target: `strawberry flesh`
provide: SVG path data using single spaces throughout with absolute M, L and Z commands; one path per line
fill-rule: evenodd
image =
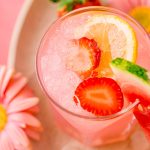
M 75 95 L 78 99 L 82 108 L 98 116 L 104 116 L 113 114 L 118 112 L 122 109 L 123 105 L 123 95 L 119 86 L 113 79 L 109 78 L 104 78 L 106 77 L 100 78 L 96 78 L 96 77 L 94 78 L 90 78 L 86 80 L 79 84 L 77 88 L 76 87 Z
M 67 58 L 67 68 L 75 72 L 83 79 L 84 79 L 90 76 L 93 70 L 98 66 L 99 66 L 100 61 L 101 51 L 98 46 L 95 40 L 86 38 L 87 37 L 83 37 L 78 40 L 73 40 L 74 45 L 78 48 L 77 49 L 75 52 L 70 52 L 69 56 Z
M 73 9 L 77 9 L 90 6 L 100 6 L 101 5 L 99 1 L 100 0 L 88 0 L 84 3 L 82 4 L 75 4 L 73 8 Z
M 150 141 L 150 111 L 149 107 L 145 107 L 144 105 L 138 104 L 140 105 L 136 106 L 133 112 L 140 125 L 143 129 L 143 130 Z

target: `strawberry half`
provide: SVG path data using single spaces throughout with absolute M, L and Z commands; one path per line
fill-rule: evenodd
M 100 61 L 101 50 L 99 48 L 95 40 L 86 38 L 87 37 L 83 37 L 78 40 L 73 40 L 74 45 L 77 46 L 77 50 L 74 52 L 70 52 L 69 56 L 67 58 L 67 65 L 66 65 L 68 69 L 72 70 L 78 74 L 82 79 L 84 79 L 90 76 L 93 70 L 99 65 Z
M 103 116 L 110 115 L 116 113 L 122 109 L 123 105 L 123 95 L 119 86 L 113 79 L 109 78 L 104 78 L 106 77 L 100 78 L 96 78 L 96 77 L 94 78 L 90 78 L 86 80 L 79 84 L 75 92 L 74 101 L 76 97 L 80 102 L 81 107 L 86 110 L 94 114 L 99 116 Z

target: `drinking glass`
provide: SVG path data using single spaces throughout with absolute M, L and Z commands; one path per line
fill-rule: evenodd
M 63 63 L 61 54 L 55 53 L 57 51 L 62 50 L 66 43 L 65 42 L 73 38 L 73 32 L 75 32 L 75 28 L 84 24 L 87 19 L 89 18 L 89 14 L 95 13 L 103 15 L 103 14 L 119 16 L 121 18 L 131 25 L 134 30 L 136 34 L 138 43 L 138 47 L 137 64 L 138 64 L 150 70 L 150 53 L 149 49 L 150 45 L 150 40 L 148 35 L 144 29 L 132 18 L 126 14 L 118 10 L 110 8 L 99 6 L 101 7 L 91 7 L 79 9 L 71 12 L 59 19 L 50 26 L 42 39 L 37 55 L 36 60 L 36 64 L 38 77 L 42 87 L 45 92 L 48 96 L 52 111 L 56 122 L 59 127 L 71 136 L 83 143 L 90 146 L 95 146 L 107 144 L 122 141 L 127 139 L 132 133 L 134 129 L 136 124 L 136 120 L 133 114 L 133 109 L 137 106 L 138 102 L 130 103 L 119 112 L 108 116 L 92 116 L 85 113 L 84 115 L 78 111 L 74 111 L 70 103 L 65 101 L 68 97 L 67 96 L 72 92 L 70 88 L 66 88 L 66 84 L 67 76 L 69 81 L 73 84 L 76 82 L 71 73 L 70 72 L 66 75 L 65 71 L 63 75 L 60 71 L 52 76 L 53 72 L 57 70 L 56 66 L 60 67 Z M 64 93 L 60 90 L 61 91 L 56 91 L 56 85 L 64 87 L 65 91 Z M 64 103 L 57 100 L 57 96 L 64 98 Z M 70 46 L 70 50 L 72 49 Z M 74 102 L 70 100 L 72 103 Z

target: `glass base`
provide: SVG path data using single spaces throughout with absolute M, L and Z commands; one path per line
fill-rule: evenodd
M 53 110 L 53 112 L 56 124 L 66 133 L 77 140 L 83 144 L 87 146 L 93 147 L 97 146 L 101 146 L 114 143 L 123 141 L 128 139 L 129 137 L 133 132 L 135 128 L 136 122 L 135 117 L 131 114 L 130 113 L 123 116 L 117 120 L 108 125 L 107 122 L 95 121 L 88 120 L 88 121 L 82 118 L 79 121 L 79 118 L 73 118 L 72 116 L 68 116 L 59 110 L 58 109 L 58 108 L 52 106 L 51 110 Z M 104 126 L 102 127 L 98 125 L 104 124 L 103 123 L 107 124 L 106 125 L 106 127 Z M 93 128 L 92 126 L 93 124 Z M 94 126 L 95 124 L 95 128 Z

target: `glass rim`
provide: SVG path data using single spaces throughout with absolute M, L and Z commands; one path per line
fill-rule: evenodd
M 68 13 L 62 17 L 53 22 L 48 28 L 47 30 L 43 36 L 39 45 L 39 47 L 36 54 L 36 72 L 38 79 L 39 82 L 44 92 L 53 104 L 60 109 L 65 112 L 77 117 L 85 119 L 95 120 L 99 121 L 100 120 L 107 120 L 115 118 L 120 116 L 130 111 L 136 106 L 139 104 L 139 100 L 137 100 L 133 103 L 132 103 L 125 108 L 124 108 L 120 111 L 111 115 L 103 116 L 92 116 L 82 115 L 78 114 L 66 109 L 66 108 L 57 103 L 48 93 L 45 87 L 41 77 L 40 76 L 39 70 L 38 63 L 39 54 L 41 45 L 43 40 L 50 28 L 52 28 L 55 24 L 56 23 L 62 21 L 66 18 L 85 12 L 92 11 L 101 11 L 108 12 L 116 14 L 118 14 L 124 17 L 128 20 L 132 21 L 139 29 L 144 31 L 142 31 L 149 39 L 149 36 L 144 28 L 133 18 L 127 14 L 117 9 L 112 8 L 108 7 L 100 6 L 89 6 L 91 7 L 86 7 L 75 10 L 72 11 Z

